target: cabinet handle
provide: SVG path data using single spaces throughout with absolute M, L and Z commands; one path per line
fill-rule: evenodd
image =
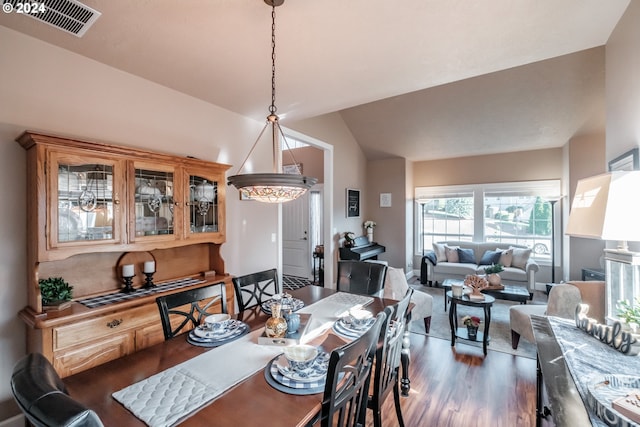
M 115 319 L 110 322 L 107 323 L 106 326 L 113 329 L 114 328 L 118 327 L 123 321 L 122 319 Z

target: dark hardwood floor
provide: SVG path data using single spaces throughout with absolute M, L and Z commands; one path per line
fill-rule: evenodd
M 406 427 L 490 427 L 535 427 L 536 377 L 536 359 L 530 359 L 490 350 L 485 358 L 481 349 L 460 343 L 451 348 L 450 341 L 411 333 L 411 363 L 410 368 L 411 390 L 409 396 L 400 398 Z M 383 427 L 394 427 L 398 425 L 391 394 L 383 406 Z M 367 426 L 373 425 L 370 412 L 367 417 Z

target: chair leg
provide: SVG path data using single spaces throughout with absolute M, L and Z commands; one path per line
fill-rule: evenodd
M 517 349 L 519 342 L 520 338 L 520 334 L 512 330 L 511 329 L 512 347 L 514 350 Z
M 404 427 L 404 422 L 401 409 L 400 402 L 400 396 L 399 389 L 397 381 L 393 389 L 394 400 L 396 413 L 400 427 Z
M 424 324 L 426 333 L 429 333 L 430 329 L 431 320 L 431 316 L 429 316 L 424 318 Z

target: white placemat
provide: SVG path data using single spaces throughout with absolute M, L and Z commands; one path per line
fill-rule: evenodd
M 174 425 L 192 415 L 200 408 L 216 398 L 227 390 L 265 367 L 269 361 L 282 351 L 278 347 L 258 345 L 257 340 L 264 330 L 259 329 L 238 340 L 213 349 L 196 357 L 113 393 L 112 396 L 136 416 L 151 427 L 165 427 Z M 351 294 L 338 293 L 297 311 L 301 313 L 312 313 L 311 322 L 302 341 L 307 342 L 327 331 L 339 317 L 344 316 L 353 305 L 365 305 L 374 299 L 367 297 L 354 300 Z

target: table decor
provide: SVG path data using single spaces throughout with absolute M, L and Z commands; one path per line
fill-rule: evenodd
M 476 316 L 471 316 L 467 315 L 462 318 L 462 322 L 467 328 L 468 336 L 470 340 L 476 340 L 477 336 L 478 328 L 481 322 L 480 318 Z
M 249 330 L 248 325 L 243 322 L 236 320 L 230 320 L 226 328 L 225 329 L 211 330 L 203 326 L 199 326 L 191 330 L 187 336 L 187 340 L 190 344 L 203 347 L 217 347 L 235 340 L 247 334 Z
M 265 335 L 269 338 L 281 338 L 285 336 L 287 331 L 287 323 L 285 319 L 281 316 L 281 304 L 277 302 L 273 302 L 271 306 L 271 317 L 266 321 L 265 326 Z
M 294 373 L 285 366 L 287 362 L 283 355 L 279 355 L 272 359 L 264 369 L 264 373 L 267 383 L 277 390 L 288 394 L 303 395 L 322 393 L 325 385 L 329 359 L 329 354 L 321 350 L 314 363 L 307 373 L 306 378 L 298 373 Z M 285 359 L 284 363 L 281 359 Z
M 631 402 L 640 402 L 637 397 L 640 393 L 640 377 L 636 376 L 622 375 L 594 375 L 589 381 L 587 386 L 588 392 L 587 403 L 596 414 L 601 419 L 609 426 L 622 427 L 630 427 L 637 426 L 640 421 L 640 408 Z
M 39 286 L 41 294 L 43 309 L 45 311 L 58 311 L 63 310 L 71 306 L 71 301 L 73 294 L 73 287 L 61 277 L 50 277 L 48 278 L 39 280 Z
M 359 337 L 371 327 L 375 322 L 374 318 L 369 319 L 367 322 L 361 325 L 354 325 L 346 316 L 335 321 L 332 327 L 333 332 L 341 337 L 346 339 L 351 340 L 355 339 Z
M 281 346 L 300 344 L 302 339 L 306 332 L 310 323 L 311 314 L 297 313 L 293 313 L 299 316 L 299 326 L 296 331 L 291 331 L 287 328 L 287 333 L 281 337 L 268 337 L 265 330 L 258 338 L 258 344 L 262 345 Z
M 265 301 L 261 304 L 261 308 L 264 313 L 271 315 L 272 311 L 271 307 L 273 303 L 280 303 L 281 313 L 284 313 L 290 310 L 294 312 L 305 306 L 303 301 L 299 299 L 291 297 L 291 294 L 286 293 L 275 296 L 270 299 Z
M 486 278 L 476 275 L 468 275 L 465 277 L 464 284 L 465 286 L 471 289 L 471 293 L 467 294 L 469 298 L 475 300 L 484 300 L 484 295 L 480 292 L 489 286 L 489 284 Z
M 575 320 L 576 326 L 580 329 L 596 338 L 620 352 L 624 354 L 634 356 L 640 354 L 640 336 L 630 331 L 624 330 L 623 325 L 619 322 L 615 321 L 612 325 L 599 324 L 596 320 L 588 317 L 587 314 L 589 306 L 585 304 L 579 304 L 576 309 Z

